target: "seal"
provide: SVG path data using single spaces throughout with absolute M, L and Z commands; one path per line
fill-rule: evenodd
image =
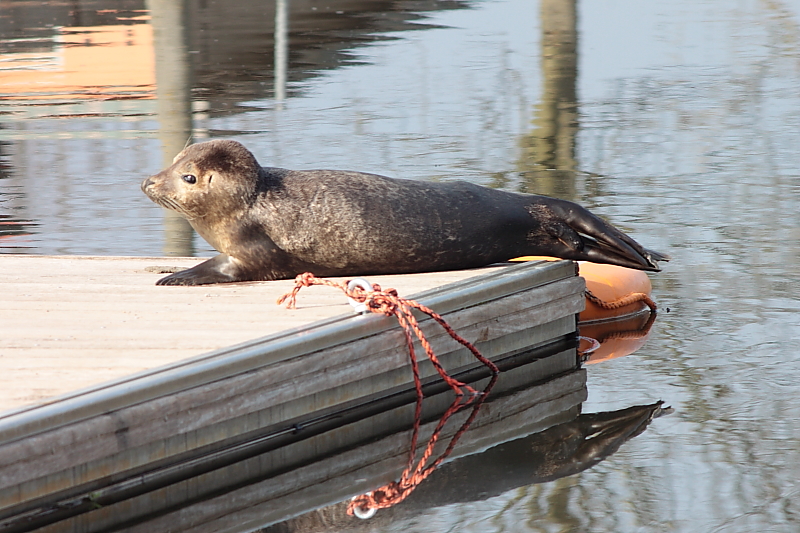
M 337 276 L 423 272 L 480 267 L 526 255 L 541 255 L 611 264 L 658 272 L 658 261 L 670 259 L 666 255 L 647 250 L 630 237 L 573 202 L 543 196 L 500 191 L 465 182 L 431 183 L 350 171 L 322 170 L 300 171 L 260 166 L 253 154 L 237 141 L 214 140 L 189 146 L 176 156 L 171 166 L 142 182 L 143 192 L 155 202 L 184 216 L 201 237 L 222 253 L 190 269 L 169 275 L 156 282 L 160 285 L 189 285 L 292 278 L 305 271 L 320 276 Z

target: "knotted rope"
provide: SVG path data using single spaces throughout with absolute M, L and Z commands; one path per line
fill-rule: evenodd
M 277 300 L 278 305 L 286 304 L 286 308 L 296 308 L 296 296 L 301 288 L 316 285 L 324 285 L 340 289 L 350 298 L 365 305 L 370 312 L 396 317 L 405 334 L 415 380 L 418 380 L 418 366 L 413 343 L 412 333 L 417 337 L 434 367 L 442 378 L 458 396 L 468 393 L 472 395 L 479 395 L 480 393 L 468 385 L 450 377 L 437 358 L 411 310 L 416 309 L 429 316 L 434 320 L 455 340 L 467 348 L 479 361 L 490 369 L 494 375 L 500 372 L 495 364 L 486 358 L 469 342 L 457 334 L 438 313 L 418 302 L 400 297 L 395 289 L 382 290 L 378 284 L 372 284 L 373 291 L 367 291 L 357 286 L 349 290 L 346 282 L 341 283 L 317 277 L 307 272 L 296 277 L 295 286 L 290 293 L 285 294 Z M 421 395 L 421 387 L 417 392 Z
M 390 507 L 403 500 L 449 456 L 459 439 L 472 423 L 478 411 L 497 379 L 500 370 L 494 363 L 486 358 L 470 343 L 457 334 L 437 312 L 415 301 L 399 297 L 395 289 L 383 289 L 377 284 L 372 285 L 372 292 L 358 286 L 348 289 L 348 282 L 339 283 L 317 277 L 309 272 L 297 276 L 294 289 L 277 300 L 278 305 L 285 304 L 287 308 L 295 308 L 297 294 L 301 288 L 314 285 L 324 285 L 340 289 L 351 299 L 364 304 L 367 310 L 373 313 L 396 317 L 404 332 L 412 369 L 416 394 L 415 417 L 407 466 L 398 480 L 376 490 L 353 498 L 348 506 L 347 513 L 367 517 L 377 509 Z M 467 348 L 479 361 L 491 370 L 492 378 L 484 391 L 480 392 L 449 375 L 438 360 L 413 314 L 414 308 L 431 317 L 456 341 Z M 414 335 L 418 339 L 437 372 L 456 394 L 456 398 L 437 424 L 419 461 L 415 462 L 417 444 L 421 422 L 423 394 L 417 359 L 413 344 Z M 447 421 L 455 414 L 473 403 L 473 409 L 469 416 L 452 438 L 442 455 L 428 465 L 436 444 Z

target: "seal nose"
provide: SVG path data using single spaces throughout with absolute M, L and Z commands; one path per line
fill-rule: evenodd
M 146 193 L 148 188 L 153 185 L 153 181 L 152 176 L 147 178 L 143 181 L 141 185 L 141 189 Z

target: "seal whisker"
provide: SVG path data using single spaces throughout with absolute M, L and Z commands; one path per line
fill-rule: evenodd
M 195 214 L 184 206 L 183 206 L 175 200 L 170 198 L 160 198 L 155 201 L 164 207 L 175 211 L 183 215 L 188 220 L 192 220 L 198 217 Z

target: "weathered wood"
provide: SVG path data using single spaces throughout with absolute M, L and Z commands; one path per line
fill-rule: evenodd
M 293 281 L 284 281 L 192 287 L 158 287 L 153 283 L 164 274 L 145 270 L 153 265 L 189 267 L 203 260 L 194 258 L 161 258 L 57 257 L 0 255 L 0 418 L 4 411 L 42 402 L 50 398 L 181 360 L 347 313 L 350 307 L 339 292 L 326 287 L 302 293 L 301 307 L 296 310 L 286 310 L 274 304 L 277 298 L 291 289 Z M 405 296 L 496 270 L 491 268 L 468 271 L 417 274 L 406 276 L 373 276 L 369 280 L 397 289 Z
M 256 411 L 267 411 L 258 419 L 261 425 L 276 423 L 271 407 L 313 394 L 317 397 L 309 404 L 308 400 L 301 408 L 307 412 L 352 399 L 354 395 L 366 395 L 409 381 L 408 362 L 402 331 L 390 331 L 378 342 L 387 349 L 372 351 L 375 341 L 370 337 L 240 374 L 230 379 L 220 380 L 109 413 L 83 423 L 74 424 L 56 435 L 52 432 L 0 445 L 0 478 L 14 479 L 20 482 L 54 472 L 73 463 L 77 454 L 87 462 L 138 447 L 152 441 L 205 429 L 206 435 L 194 433 L 191 440 L 198 447 L 253 428 L 238 423 L 236 419 Z M 500 313 L 492 303 L 471 307 L 462 312 L 448 315 L 448 320 L 468 339 L 476 340 L 480 332 L 492 331 L 478 346 L 488 357 L 535 344 L 574 330 L 573 315 L 582 308 L 581 279 L 574 278 L 547 285 L 545 291 L 533 295 L 528 291 L 510 298 L 511 304 L 502 308 L 519 309 L 521 317 L 494 318 Z M 429 338 L 444 364 L 452 369 L 471 362 L 472 355 L 436 330 Z M 503 345 L 503 351 L 493 353 L 486 350 L 493 339 L 508 335 L 513 331 L 528 331 L 517 343 Z M 152 453 L 156 456 L 141 455 L 138 460 L 115 457 L 110 462 L 132 466 L 161 458 L 164 449 L 159 445 Z M 540 329 L 537 335 L 532 324 L 549 324 L 557 317 L 567 317 L 560 326 Z M 284 405 L 278 416 L 285 417 L 299 416 Z M 324 390 L 334 390 L 335 398 L 322 399 L 319 393 Z M 82 475 L 90 477 L 92 471 L 107 472 L 108 465 L 101 468 L 86 470 Z M 433 369 L 423 365 L 422 376 L 433 375 Z M 70 476 L 63 484 L 88 481 Z M 525 309 L 524 301 L 542 304 Z M 228 429 L 213 426 L 225 420 Z M 552 300 L 557 294 L 570 294 L 565 298 Z M 66 450 L 53 453 L 53 444 Z M 354 383 L 349 392 L 342 388 L 348 383 Z M 418 347 L 418 354 L 422 359 L 425 353 Z M 486 322 L 495 322 L 494 327 L 485 326 Z M 385 380 L 376 377 L 389 374 Z
M 111 403 L 108 397 L 102 398 L 103 410 L 124 408 L 124 402 L 140 403 L 148 394 L 156 396 L 178 391 L 202 384 L 208 380 L 215 380 L 260 368 L 279 360 L 285 370 L 288 359 L 293 355 L 304 355 L 322 348 L 327 349 L 389 330 L 394 330 L 397 339 L 403 338 L 393 319 L 372 316 L 361 322 L 357 322 L 358 327 L 339 328 L 333 337 L 319 327 L 328 323 L 319 323 L 310 328 L 294 330 L 258 339 L 161 368 L 151 376 L 146 373 L 124 378 L 94 390 L 93 395 L 103 394 L 103 390 L 120 389 L 119 385 L 145 381 L 151 392 L 142 390 L 139 397 L 128 400 L 122 399 L 120 403 Z M 19 430 L 20 420 L 25 417 L 14 413 L 0 414 L 0 443 L 23 435 L 13 433 Z M 45 421 L 45 427 L 52 427 L 57 422 L 64 424 L 76 420 L 66 418 L 67 410 L 74 416 L 91 416 L 90 411 L 82 414 L 61 398 L 57 403 L 65 408 L 61 411 L 49 409 L 54 412 L 54 419 Z M 301 366 L 315 371 L 332 365 L 332 359 L 327 357 L 314 367 L 311 360 L 303 359 Z M 543 269 L 537 269 L 537 280 L 542 273 L 548 275 L 558 271 L 563 276 L 565 271 L 549 264 Z M 561 295 L 547 292 L 543 294 L 544 298 L 524 301 L 522 305 L 533 305 Z M 357 350 L 371 350 L 371 339 L 352 346 Z M 192 367 L 191 377 L 183 375 L 179 381 L 176 377 L 187 367 Z M 459 329 L 463 326 L 454 315 L 454 326 Z M 432 338 L 443 338 L 441 331 L 436 330 Z M 298 340 L 302 340 L 303 352 L 297 352 Z M 405 358 L 399 355 L 397 365 L 404 364 Z M 41 409 L 37 408 L 37 420 L 42 421 Z M 267 341 L 271 349 L 264 353 L 263 346 Z M 298 370 L 290 369 L 288 375 L 295 376 Z M 501 273 L 519 271 L 518 266 Z M 576 284 L 573 289 L 581 282 L 577 279 L 570 282 Z M 82 391 L 74 396 L 86 396 Z M 563 314 L 571 314 L 573 310 L 568 310 Z M 493 273 L 487 277 L 498 277 Z M 342 318 L 333 320 L 338 323 Z M 154 379 L 155 374 L 161 379 Z M 489 310 L 481 309 L 482 313 Z
M 393 319 L 374 315 L 359 317 L 351 314 L 322 320 L 311 325 L 276 333 L 94 387 L 86 391 L 68 394 L 47 404 L 0 415 L 0 514 L 39 498 L 168 459 L 219 446 L 239 436 L 327 410 L 338 409 L 383 391 L 411 383 L 404 337 Z M 445 315 L 448 322 L 489 357 L 498 357 L 575 333 L 575 314 L 584 307 L 583 284 L 569 261 L 484 269 L 477 277 L 422 294 L 418 299 Z M 420 323 L 445 367 L 454 370 L 474 364 L 474 357 L 427 319 Z M 574 349 L 571 354 L 550 358 L 530 367 L 540 380 L 577 367 Z M 305 308 L 303 301 L 318 301 L 317 292 L 341 299 L 335 290 L 317 287 L 303 290 L 297 311 L 273 310 L 288 313 L 321 312 L 316 304 Z M 260 299 L 272 291 L 269 304 L 291 287 L 290 282 L 280 288 L 270 283 L 239 285 L 238 291 L 255 293 Z M 272 468 L 288 468 L 284 454 L 279 450 L 260 460 Z M 386 431 L 398 422 L 386 414 L 381 421 L 372 431 Z M 435 374 L 429 362 L 421 362 L 422 376 Z M 343 437 L 335 432 L 326 436 L 328 447 Z M 68 305 L 58 320 L 64 320 L 76 310 Z M 405 278 L 384 277 L 397 288 Z M 126 283 L 131 284 L 143 274 L 135 270 Z M 249 303 L 244 307 L 254 310 L 263 303 Z M 344 305 L 329 305 L 340 314 Z M 249 467 L 239 466 L 237 471 L 246 474 Z M 424 359 L 424 352 L 417 346 L 419 359 Z M 114 315 L 113 304 L 105 312 Z M 111 339 L 124 344 L 122 336 Z M 213 290 L 205 287 L 188 290 Z

